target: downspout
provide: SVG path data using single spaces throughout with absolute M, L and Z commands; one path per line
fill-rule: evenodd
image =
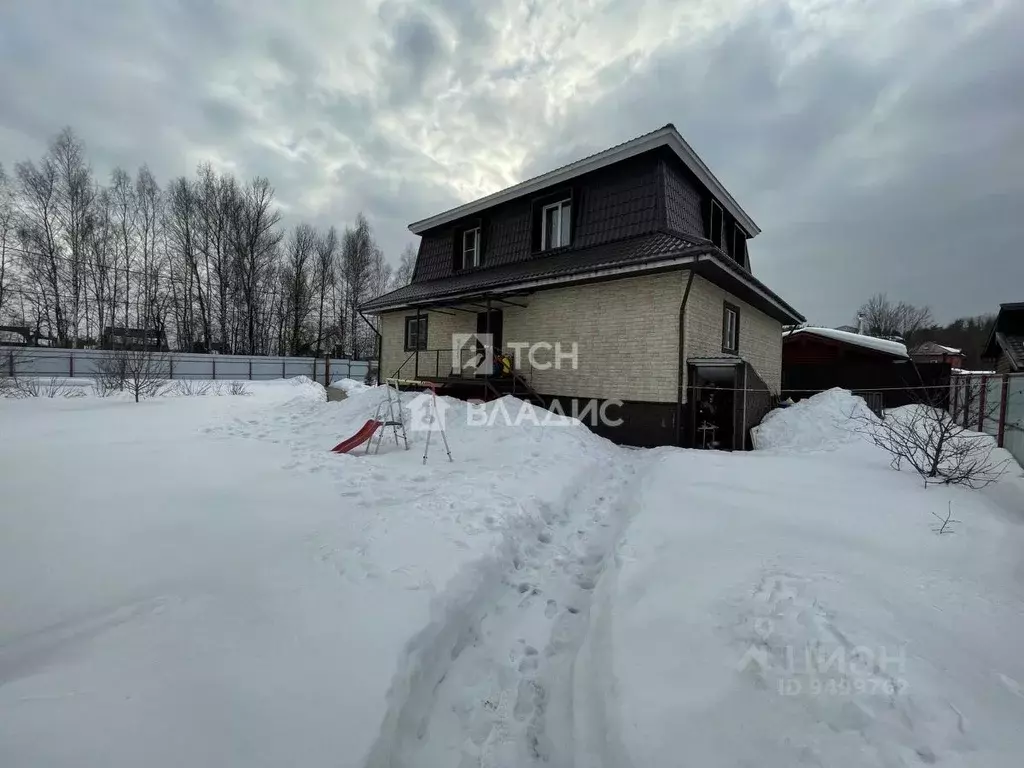
M 678 326 L 679 330 L 678 347 L 676 423 L 676 437 L 675 442 L 676 446 L 682 446 L 682 425 L 685 371 L 685 312 L 691 287 L 694 277 L 696 267 L 700 259 L 699 254 L 691 266 L 679 309 Z
M 362 319 L 371 329 L 377 337 L 377 361 L 378 365 L 377 380 L 378 386 L 382 381 L 382 335 L 366 317 L 361 310 L 357 310 L 357 312 Z

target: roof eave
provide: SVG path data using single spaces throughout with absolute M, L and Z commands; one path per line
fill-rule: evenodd
M 676 129 L 670 125 L 563 167 L 447 211 L 410 224 L 409 229 L 413 234 L 421 235 L 433 228 L 444 225 L 502 203 L 531 194 L 663 146 L 668 146 L 697 177 L 723 204 L 747 232 L 750 238 L 756 236 L 761 230 L 682 137 Z

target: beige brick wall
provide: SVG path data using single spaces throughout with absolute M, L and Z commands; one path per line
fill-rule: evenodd
M 516 300 L 526 307 L 503 306 L 505 349 L 512 343 L 560 343 L 563 353 L 571 352 L 573 341 L 578 345 L 575 370 L 569 360 L 545 370 L 532 368 L 524 355 L 519 367 L 537 391 L 547 395 L 654 402 L 675 402 L 677 381 L 678 313 L 688 272 L 671 272 L 537 292 Z M 695 276 L 688 301 L 686 321 L 686 357 L 721 356 L 723 302 L 727 300 L 740 307 L 740 355 L 752 364 L 774 393 L 781 385 L 782 325 L 703 278 Z M 383 344 L 382 367 L 384 375 L 391 375 L 410 355 L 404 351 L 405 318 L 416 312 L 400 311 L 381 314 Z M 428 348 L 450 349 L 452 333 L 473 333 L 476 327 L 476 314 L 465 311 L 449 315 L 428 311 Z M 424 376 L 447 374 L 451 355 L 441 354 L 441 372 L 434 371 L 435 354 L 421 353 L 419 373 Z M 539 351 L 536 356 L 540 363 L 553 361 L 554 351 Z M 413 377 L 411 361 L 402 372 L 403 377 Z
M 381 314 L 382 354 L 382 376 L 390 376 L 404 363 L 410 354 L 404 348 L 405 318 L 415 316 L 415 311 L 405 310 Z M 428 317 L 427 346 L 429 350 L 450 350 L 452 333 L 471 333 L 476 331 L 476 314 L 469 312 L 455 312 L 451 314 L 425 311 L 420 314 Z M 419 376 L 448 375 L 451 362 L 451 354 L 443 352 L 439 355 L 441 371 L 434 370 L 439 356 L 432 351 L 419 353 Z M 412 378 L 415 372 L 414 361 L 410 360 L 402 369 L 401 374 L 403 378 Z
M 700 276 L 695 276 L 687 304 L 685 324 L 686 343 L 685 350 L 687 358 L 700 357 L 716 357 L 722 355 L 723 302 L 728 301 L 740 308 L 740 324 L 739 355 L 751 364 L 772 391 L 778 393 L 781 386 L 782 327 L 780 322 L 771 318 Z
M 527 298 L 527 308 L 507 307 L 503 308 L 506 349 L 510 342 L 561 342 L 563 352 L 570 352 L 573 341 L 577 343 L 577 366 L 574 371 L 569 362 L 548 370 L 529 369 L 527 360 L 521 362 L 524 374 L 540 393 L 581 398 L 595 398 L 658 402 L 675 402 L 678 346 L 678 314 L 684 273 L 671 272 L 539 292 Z M 553 352 L 537 353 L 538 362 L 553 360 Z

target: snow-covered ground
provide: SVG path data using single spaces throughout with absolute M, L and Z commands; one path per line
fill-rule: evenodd
M 382 391 L 337 383 L 349 397 L 329 404 L 318 384 L 294 380 L 251 384 L 251 397 L 164 397 L 139 403 L 95 398 L 0 401 L 0 766 L 372 766 L 921 765 L 1019 766 L 1024 749 L 1024 659 L 1018 650 L 1024 633 L 1024 496 L 1017 466 L 1006 480 L 983 491 L 923 487 L 915 477 L 889 470 L 887 456 L 843 428 L 840 415 L 857 402 L 839 393 L 770 416 L 762 436 L 767 449 L 750 454 L 616 448 L 576 423 L 469 426 L 466 404 L 442 400 L 454 462 L 434 435 L 423 465 L 424 432 L 410 432 L 410 451 L 386 438 L 378 455 L 328 453 L 373 415 Z M 960 524 L 940 537 L 931 528 L 949 502 Z M 517 413 L 518 400 L 489 405 L 490 412 Z

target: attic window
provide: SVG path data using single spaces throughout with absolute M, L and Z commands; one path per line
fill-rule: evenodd
M 725 248 L 724 235 L 724 215 L 721 206 L 712 198 L 710 209 L 710 217 L 708 238 L 716 245 L 722 248 Z
M 543 207 L 541 221 L 541 250 L 546 250 L 568 246 L 571 241 L 570 225 L 571 219 L 571 200 L 567 199 Z
M 745 257 L 746 239 L 744 233 L 738 225 L 734 225 L 732 255 L 735 261 L 741 265 L 745 265 L 746 261 Z
M 462 239 L 462 268 L 466 269 L 480 266 L 480 228 L 477 227 L 463 232 Z

